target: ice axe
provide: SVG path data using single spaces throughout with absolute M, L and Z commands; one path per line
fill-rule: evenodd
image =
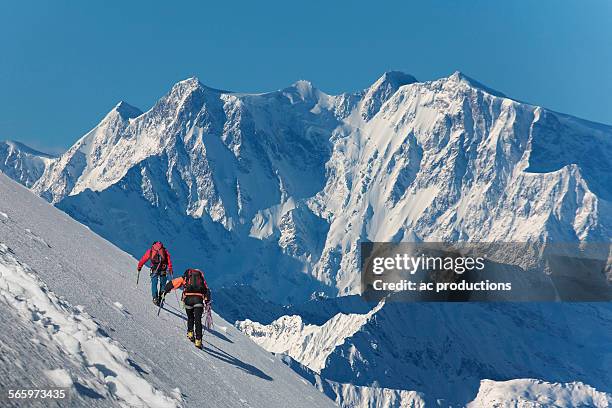
M 161 297 L 158 308 L 157 316 L 159 316 L 165 300 L 166 293 L 164 292 Z
M 179 302 L 178 296 L 176 291 L 174 292 L 175 294 L 175 298 L 177 302 L 177 303 L 182 309 L 182 304 L 183 303 Z M 170 274 L 170 278 L 172 282 L 173 279 L 173 273 L 171 269 Z

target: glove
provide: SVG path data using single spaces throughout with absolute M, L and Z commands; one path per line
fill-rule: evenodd
M 142 268 L 141 267 L 137 267 L 137 271 L 140 272 Z

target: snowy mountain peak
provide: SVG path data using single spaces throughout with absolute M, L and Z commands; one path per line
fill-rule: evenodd
M 195 265 L 204 267 L 212 287 L 248 284 L 269 301 L 296 304 L 317 291 L 331 296 L 353 294 L 360 290 L 359 241 L 608 242 L 612 233 L 612 170 L 612 127 L 595 124 L 511 100 L 459 72 L 434 81 L 421 82 L 402 72 L 388 72 L 364 91 L 330 97 L 303 80 L 285 89 L 265 94 L 228 94 L 205 87 L 195 77 L 179 82 L 147 112 L 127 121 L 115 111 L 53 163 L 32 189 L 76 219 L 131 254 L 142 254 L 143 246 L 157 238 L 169 243 L 177 269 Z M 564 323 L 539 324 L 555 314 L 512 305 L 502 314 L 497 307 L 470 305 L 457 319 L 451 311 L 434 305 L 406 310 L 403 305 L 390 302 L 369 318 L 350 316 L 312 325 L 294 318 L 277 321 L 275 327 L 255 327 L 255 333 L 278 339 L 294 332 L 296 341 L 286 342 L 302 360 L 337 382 L 350 382 L 359 374 L 359 385 L 368 386 L 384 378 L 388 388 L 398 389 L 409 383 L 435 394 L 434 384 L 444 383 L 446 396 L 465 389 L 465 380 L 473 387 L 464 400 L 475 396 L 480 378 L 510 378 L 523 375 L 511 361 L 495 359 L 502 342 L 526 327 L 514 317 L 523 315 L 532 329 L 525 341 L 514 345 L 518 355 L 545 355 L 526 367 L 538 372 L 551 355 L 538 346 L 564 337 Z M 550 349 L 559 352 L 559 361 L 568 361 L 586 349 L 579 343 Z M 573 314 L 572 322 L 588 316 L 592 328 L 600 326 L 598 314 L 581 306 Z M 424 322 L 437 322 L 430 330 L 415 331 L 415 340 L 406 341 L 405 328 L 422 327 Z M 464 351 L 483 337 L 482 355 L 476 359 Z M 610 384 L 610 376 L 588 377 L 592 385 Z M 592 358 L 583 367 L 586 372 L 599 373 Z M 433 351 L 434 359 L 424 366 L 420 357 Z M 570 365 L 559 366 L 559 378 L 570 370 Z M 446 328 L 446 336 L 440 339 L 436 327 Z M 260 301 L 249 298 L 248 305 L 257 308 Z M 596 344 L 610 344 L 607 337 Z M 612 322 L 607 311 L 603 321 Z
M 190 117 L 200 111 L 206 102 L 218 101 L 221 94 L 231 92 L 215 89 L 207 86 L 201 83 L 197 77 L 191 77 L 174 84 L 168 93 L 158 100 L 151 110 L 145 114 L 143 120 L 146 121 L 155 118 L 161 120 L 173 117 Z
M 382 75 L 373 85 L 366 89 L 363 97 L 363 101 L 361 109 L 361 115 L 363 119 L 367 121 L 373 118 L 383 105 L 400 87 L 417 82 L 417 79 L 411 75 L 398 71 L 389 71 Z
M 140 116 L 143 112 L 139 109 L 131 105 L 124 101 L 120 101 L 113 109 L 111 112 L 115 111 L 125 120 L 126 120 Z
M 197 77 L 191 77 L 184 80 L 182 80 L 173 85 L 171 89 L 162 100 L 165 99 L 181 99 L 188 95 L 201 91 L 206 88 L 204 86 Z
M 293 101 L 309 101 L 319 99 L 319 97 L 325 94 L 315 87 L 310 81 L 304 80 L 298 80 L 288 87 L 281 90 L 281 93 L 288 97 Z
M 304 80 L 299 80 L 295 82 L 292 86 L 297 89 L 300 93 L 305 98 L 308 96 L 312 95 L 313 91 L 316 89 L 310 81 Z
M 206 85 L 201 82 L 198 77 L 193 76 L 180 81 L 174 85 L 168 95 L 179 94 L 187 94 L 192 93 L 198 91 L 206 91 L 216 93 L 231 93 L 230 91 L 219 89 L 214 88 Z
M 186 88 L 193 88 L 202 87 L 203 85 L 197 77 L 193 76 L 180 81 L 175 84 L 173 88 L 181 87 Z
M 463 84 L 468 86 L 472 88 L 478 89 L 487 93 L 491 95 L 499 97 L 506 98 L 506 95 L 483 84 L 479 82 L 459 71 L 455 71 L 455 72 L 446 78 L 443 78 L 442 80 L 450 83 L 454 83 Z
M 47 167 L 42 175 L 32 187 L 34 191 L 52 202 L 56 202 L 66 195 L 79 192 L 86 188 L 95 190 L 100 186 L 105 186 L 116 180 L 117 174 L 124 174 L 123 169 L 119 168 L 122 162 L 127 163 L 124 157 L 134 158 L 136 154 L 128 148 L 135 143 L 126 132 L 133 120 L 144 115 L 139 109 L 121 101 L 103 118 L 99 124 L 81 138 L 67 151 Z M 109 166 L 113 161 L 119 165 Z
M 317 383 L 329 382 L 336 390 L 335 394 L 324 391 L 337 401 L 337 394 L 344 394 L 334 384 L 351 384 L 375 389 L 416 390 L 429 402 L 425 405 L 368 403 L 367 395 L 360 398 L 364 403 L 346 403 L 342 407 L 381 407 L 416 406 L 465 407 L 467 402 L 477 397 L 469 407 L 532 407 L 569 406 L 609 407 L 610 371 L 606 365 L 609 353 L 598 359 L 576 357 L 593 355 L 598 344 L 609 344 L 612 309 L 606 305 L 571 303 L 506 303 L 493 305 L 489 303 L 445 303 L 411 304 L 390 301 L 376 305 L 372 310 L 346 313 L 340 310 L 321 324 L 307 324 L 299 315 L 285 315 L 266 325 L 247 320 L 235 322 L 235 326 L 269 352 L 285 354 L 318 376 Z M 553 401 L 556 395 L 563 401 L 574 402 L 549 405 L 495 404 L 501 401 L 517 399 L 523 402 L 544 394 L 551 398 L 538 401 Z M 320 312 L 333 304 L 352 303 L 360 298 L 345 297 L 319 303 L 313 310 Z M 538 380 L 522 380 L 526 375 L 566 382 L 577 378 L 586 383 L 551 384 Z M 508 382 L 480 381 L 486 378 L 518 378 Z M 509 356 L 529 355 L 526 359 L 507 358 Z M 378 395 L 378 402 L 389 400 Z M 596 343 L 590 337 L 599 337 Z
M 409 74 L 405 73 L 401 71 L 387 71 L 377 80 L 373 86 L 379 87 L 384 84 L 389 84 L 396 89 L 404 85 L 408 85 L 419 81 L 415 77 Z
M 192 248 L 199 244 L 217 270 L 229 268 L 221 252 L 207 250 L 215 240 L 226 240 L 235 251 L 261 258 L 261 270 L 251 271 L 251 263 L 232 267 L 236 275 L 223 274 L 224 283 L 247 282 L 280 302 L 289 302 L 289 295 L 308 299 L 314 290 L 330 295 L 355 293 L 359 288 L 357 245 L 361 241 L 494 241 L 523 242 L 531 240 L 572 242 L 608 240 L 612 226 L 608 205 L 612 128 L 592 124 L 529 105 L 493 96 L 497 93 L 459 72 L 435 81 L 421 82 L 402 72 L 387 72 L 363 92 L 331 96 L 315 89 L 309 81 L 299 81 L 284 90 L 262 94 L 226 94 L 206 88 L 194 77 L 179 82 L 147 112 L 127 122 L 120 117 L 100 123 L 51 166 L 32 189 L 133 254 L 141 250 L 136 242 L 174 233 L 190 242 L 179 255 L 188 262 L 197 257 Z M 173 216 L 171 225 L 150 225 L 150 232 L 143 232 L 140 226 L 109 218 L 98 219 L 91 215 L 104 212 L 105 201 L 126 214 L 147 214 L 148 219 Z M 288 279 L 281 291 L 272 267 L 281 264 Z M 309 281 L 296 284 L 290 281 L 298 276 Z

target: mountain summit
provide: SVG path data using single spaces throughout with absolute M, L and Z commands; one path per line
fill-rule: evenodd
M 302 80 L 283 90 L 261 94 L 230 93 L 206 87 L 195 77 L 179 82 L 145 114 L 123 102 L 57 160 L 52 160 L 31 188 L 133 255 L 141 251 L 140 244 L 158 237 L 190 244 L 176 250 L 186 266 L 197 261 L 226 272 L 213 277 L 220 283 L 246 282 L 280 302 L 309 298 L 313 291 L 331 295 L 356 293 L 359 287 L 357 245 L 362 240 L 516 241 L 607 242 L 612 230 L 611 198 L 612 129 L 507 98 L 459 72 L 435 81 L 418 82 L 412 75 L 389 71 L 363 91 L 330 96 Z M 104 217 L 107 208 L 114 208 L 116 217 Z
M 119 113 L 124 120 L 126 120 L 140 116 L 143 112 L 139 109 L 123 101 L 122 101 L 117 104 L 113 110 Z
M 418 82 L 415 77 L 398 71 L 389 71 L 382 76 L 370 87 L 365 90 L 362 104 L 363 104 L 361 112 L 364 119 L 367 120 L 371 119 L 379 110 L 383 103 L 388 99 L 402 86 Z

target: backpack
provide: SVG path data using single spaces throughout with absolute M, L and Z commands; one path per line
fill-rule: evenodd
M 166 251 L 162 243 L 158 241 L 153 243 L 151 249 L 151 253 L 150 260 L 152 265 L 157 269 L 158 266 L 162 268 L 167 264 L 167 258 Z
M 203 272 L 197 269 L 188 269 L 184 275 L 185 286 L 184 293 L 199 293 L 203 295 L 207 295 L 208 289 L 207 284 L 204 278 Z

